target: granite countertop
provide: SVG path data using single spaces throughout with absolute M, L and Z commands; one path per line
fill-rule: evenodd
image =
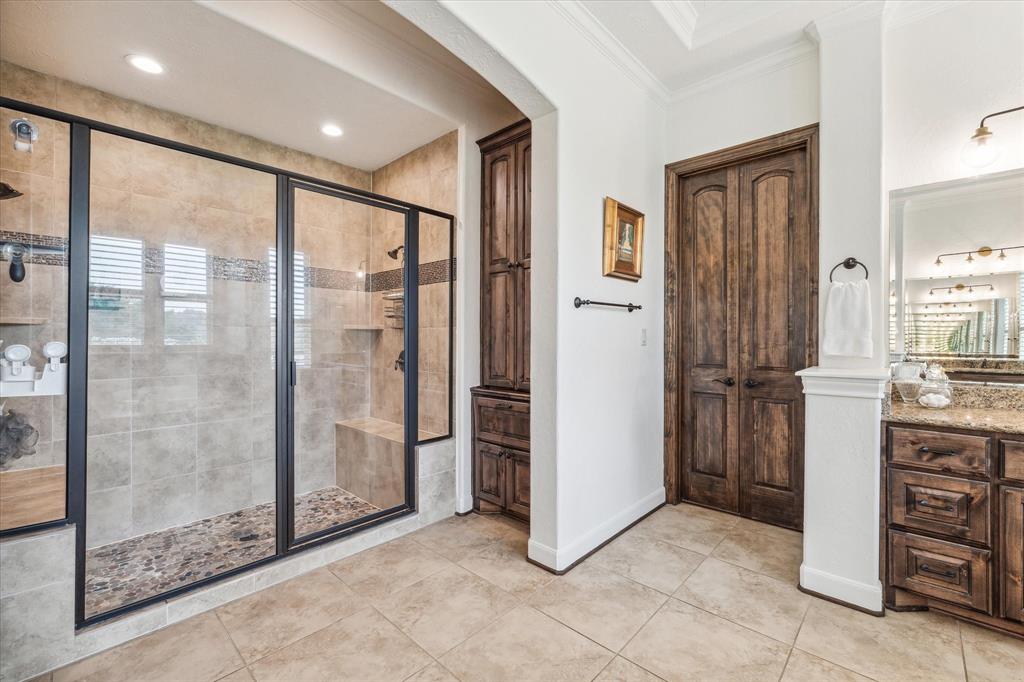
M 943 409 L 931 409 L 915 404 L 904 403 L 897 397 L 892 400 L 887 414 L 883 415 L 883 420 L 890 422 L 992 431 L 1016 434 L 1024 434 L 1024 409 L 1000 409 L 984 407 L 968 407 L 954 406 Z

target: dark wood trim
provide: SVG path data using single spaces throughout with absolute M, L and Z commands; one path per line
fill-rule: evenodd
M 560 570 L 556 570 L 549 567 L 532 559 L 527 556 L 527 562 L 539 567 L 550 573 L 560 576 L 567 573 L 593 555 L 631 529 L 645 519 L 665 506 L 664 502 L 643 515 L 615 534 L 581 557 L 564 569 Z
M 530 134 L 531 130 L 531 120 L 524 118 L 476 141 L 482 153 L 494 148 L 500 147 L 517 138 Z
M 683 319 L 679 289 L 681 278 L 682 257 L 681 226 L 679 218 L 680 186 L 682 179 L 687 176 L 790 150 L 802 149 L 806 152 L 809 183 L 810 233 L 808 249 L 811 260 L 808 269 L 811 298 L 808 305 L 807 330 L 807 366 L 817 363 L 818 304 L 818 166 L 818 123 L 666 165 L 665 174 L 665 308 L 664 449 L 666 500 L 673 505 L 682 501 L 681 479 L 682 473 L 680 432 L 683 384 L 681 353 Z

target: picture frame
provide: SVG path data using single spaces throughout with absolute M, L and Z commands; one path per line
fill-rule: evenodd
M 644 214 L 609 197 L 605 197 L 604 224 L 603 275 L 637 282 L 642 276 L 644 224 Z

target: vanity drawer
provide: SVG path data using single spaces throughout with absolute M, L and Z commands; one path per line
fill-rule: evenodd
M 916 593 L 991 614 L 991 552 L 897 531 L 889 531 L 889 564 L 891 585 Z
M 501 399 L 479 396 L 474 396 L 474 413 L 476 433 L 477 438 L 484 441 L 517 448 L 528 451 L 530 435 L 530 414 L 528 402 Z
M 1024 442 L 1020 441 L 1011 441 L 1001 440 L 1002 460 L 1000 474 L 1002 478 L 1024 482 Z
M 990 487 L 988 483 L 895 469 L 891 469 L 889 483 L 890 520 L 893 524 L 944 534 L 956 539 L 990 543 Z
M 906 428 L 890 428 L 891 440 L 890 458 L 893 463 L 904 464 L 949 473 L 987 475 L 989 471 L 989 459 L 990 439 L 986 437 Z

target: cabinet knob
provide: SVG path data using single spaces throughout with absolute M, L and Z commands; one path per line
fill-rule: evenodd
M 754 388 L 761 385 L 763 382 L 759 381 L 749 378 L 744 381 L 744 386 L 747 388 Z

